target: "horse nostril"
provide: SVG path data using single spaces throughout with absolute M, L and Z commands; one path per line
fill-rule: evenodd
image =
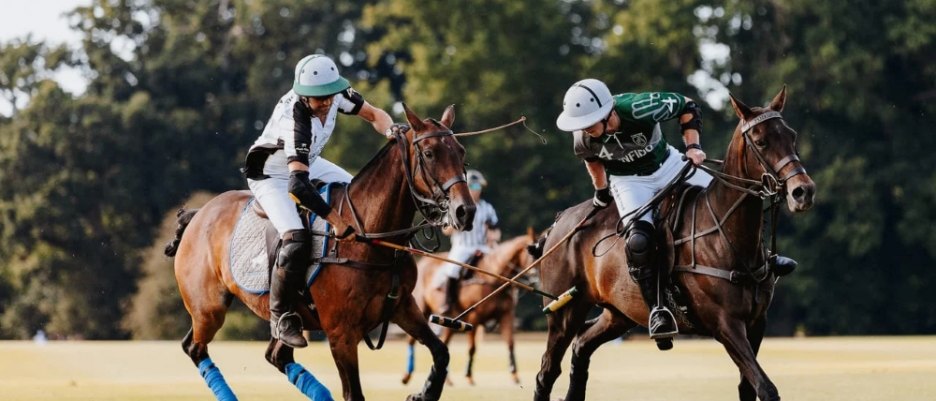
M 796 199 L 798 201 L 802 201 L 806 191 L 802 187 L 798 187 L 793 190 L 791 194 L 795 200 Z

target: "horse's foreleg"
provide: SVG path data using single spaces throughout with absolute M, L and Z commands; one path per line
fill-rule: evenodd
M 473 367 L 474 357 L 476 350 L 476 338 L 477 332 L 480 328 L 479 326 L 475 326 L 472 330 L 466 333 L 468 345 L 468 358 L 466 368 L 466 374 L 465 376 L 469 384 L 474 385 L 473 374 Z
M 330 348 L 342 381 L 343 395 L 346 401 L 352 401 L 364 400 L 363 393 L 360 380 L 358 358 L 358 345 L 361 341 L 365 333 L 358 326 L 352 325 L 350 328 L 337 328 L 329 332 L 328 336 Z
M 534 401 L 548 401 L 553 386 L 561 371 L 560 365 L 565 352 L 576 334 L 584 323 L 586 314 L 593 304 L 584 302 L 581 298 L 576 298 L 563 308 L 552 314 L 548 315 L 547 321 L 548 325 L 548 337 L 545 351 L 542 358 L 541 367 L 536 379 L 536 387 L 534 393 Z
M 515 384 L 520 384 L 516 362 L 514 347 L 515 347 L 514 338 L 514 309 L 511 309 L 502 315 L 500 323 L 502 336 L 503 337 L 508 349 L 508 368 L 513 380 Z
M 402 302 L 392 320 L 410 335 L 429 348 L 433 358 L 433 366 L 421 393 L 409 395 L 407 401 L 437 401 L 440 397 L 448 371 L 449 357 L 449 351 L 445 345 L 432 331 L 422 313 L 416 305 L 415 301 L 411 295 L 403 296 Z
M 573 354 L 571 359 L 570 384 L 565 401 L 580 401 L 585 399 L 588 371 L 591 356 L 598 347 L 607 342 L 619 337 L 636 324 L 625 317 L 605 309 L 601 316 L 583 332 L 579 336 L 573 348 Z
M 408 384 L 412 376 L 412 374 L 415 368 L 415 349 L 414 345 L 416 341 L 414 337 L 410 336 L 409 335 L 407 343 L 407 362 L 406 371 L 402 379 L 402 384 Z
M 715 333 L 715 338 L 722 343 L 732 359 L 739 368 L 741 375 L 750 385 L 761 401 L 777 401 L 781 399 L 775 386 L 769 379 L 757 361 L 756 354 L 748 337 L 744 322 L 736 319 L 724 318 L 720 323 L 718 329 Z
M 265 354 L 267 361 L 277 368 L 281 372 L 285 374 L 290 383 L 299 389 L 308 398 L 315 401 L 332 401 L 333 399 L 329 390 L 301 365 L 295 362 L 293 357 L 294 349 L 275 339 L 271 339 Z
M 766 326 L 766 318 L 763 317 L 755 322 L 747 331 L 747 338 L 755 357 L 757 356 L 764 334 Z M 741 381 L 738 387 L 739 393 L 739 399 L 742 401 L 755 401 L 757 395 L 754 387 L 742 374 Z

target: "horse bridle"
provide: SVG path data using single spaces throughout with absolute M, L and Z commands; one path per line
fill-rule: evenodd
M 425 163 L 419 143 L 424 140 L 435 137 L 454 136 L 453 132 L 447 129 L 415 136 L 412 144 L 416 158 L 416 170 L 419 170 L 423 179 L 433 190 L 431 198 L 421 195 L 415 188 L 413 170 L 411 166 L 408 140 L 406 136 L 408 128 L 395 133 L 394 139 L 400 147 L 404 174 L 410 194 L 419 212 L 423 217 L 425 222 L 408 228 L 386 232 L 376 233 L 368 233 L 364 231 L 363 226 L 355 207 L 350 198 L 350 190 L 346 190 L 343 204 L 348 203 L 355 224 L 355 228 L 358 232 L 357 236 L 364 239 L 372 239 L 387 238 L 407 234 L 412 234 L 425 228 L 442 225 L 448 206 L 448 192 L 450 188 L 460 182 L 466 182 L 464 174 L 453 177 L 445 182 L 440 184 L 438 180 L 427 172 L 423 165 Z
M 454 138 L 454 134 L 451 130 L 447 129 L 414 136 L 412 145 L 416 159 L 416 169 L 422 178 L 432 190 L 431 198 L 422 195 L 415 188 L 414 172 L 411 168 L 409 148 L 405 132 L 397 133 L 395 138 L 399 144 L 403 160 L 404 173 L 410 193 L 419 211 L 430 224 L 438 226 L 442 224 L 447 210 L 449 201 L 448 192 L 451 187 L 461 182 L 466 182 L 464 174 L 457 175 L 442 183 L 435 177 L 428 173 L 427 169 L 423 167 L 426 162 L 419 143 L 425 139 L 450 136 Z
M 748 121 L 742 121 L 741 130 L 744 141 L 747 149 L 750 149 L 765 172 L 762 176 L 762 184 L 765 190 L 771 195 L 784 192 L 786 182 L 794 176 L 807 173 L 805 169 L 799 162 L 799 158 L 795 152 L 783 158 L 772 165 L 767 162 L 762 152 L 759 150 L 750 136 L 750 131 L 756 126 L 766 121 L 777 118 L 782 119 L 781 113 L 776 111 L 769 111 L 759 115 Z M 796 161 L 799 165 L 789 171 L 781 178 L 779 174 L 787 165 Z

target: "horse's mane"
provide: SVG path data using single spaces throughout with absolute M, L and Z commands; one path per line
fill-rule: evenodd
M 384 145 L 359 171 L 357 175 L 352 178 L 352 183 L 356 177 L 372 168 L 372 166 L 378 163 L 383 158 L 385 154 L 397 144 L 397 138 L 390 138 Z M 425 120 L 424 123 L 431 123 L 440 129 L 446 129 L 442 124 L 435 120 L 430 118 Z

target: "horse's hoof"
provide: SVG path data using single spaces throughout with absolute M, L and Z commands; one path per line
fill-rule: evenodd
M 657 348 L 661 351 L 665 351 L 669 350 L 673 348 L 673 343 L 672 339 L 657 339 L 656 342 Z
M 470 376 L 466 376 L 466 379 L 469 384 L 473 386 L 475 383 L 472 377 Z
M 446 384 L 450 386 L 454 386 L 454 382 L 452 381 L 450 376 L 447 376 L 446 379 Z
M 406 399 L 406 401 L 427 401 L 423 394 L 410 394 Z
M 512 373 L 512 378 L 514 383 L 518 385 L 520 384 L 520 380 L 518 374 L 516 373 Z
M 402 384 L 408 384 L 408 383 L 411 379 L 412 375 L 408 373 L 405 373 L 401 380 Z

